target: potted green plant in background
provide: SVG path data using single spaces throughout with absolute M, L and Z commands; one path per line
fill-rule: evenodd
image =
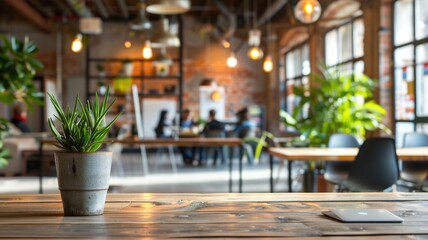
M 95 152 L 100 148 L 108 133 L 110 128 L 119 115 L 119 113 L 110 123 L 106 123 L 105 116 L 111 108 L 115 101 L 108 103 L 109 87 L 102 102 L 100 102 L 97 94 L 93 103 L 88 102 L 84 105 L 77 95 L 73 109 L 67 107 L 64 111 L 58 101 L 53 95 L 49 95 L 51 101 L 57 113 L 55 117 L 59 124 L 61 130 L 58 130 L 52 118 L 48 119 L 49 126 L 54 136 L 58 143 L 54 144 L 65 152 L 55 153 L 55 162 L 59 186 L 65 215 L 71 216 L 76 215 L 99 215 L 103 213 L 108 188 L 112 158 L 112 152 Z
M 3 35 L 0 35 L 0 102 L 10 105 L 17 101 L 24 102 L 31 110 L 32 106 L 31 103 L 43 104 L 43 93 L 36 89 L 33 80 L 37 70 L 41 69 L 43 66 L 41 62 L 36 58 L 37 50 L 38 52 L 37 46 L 26 37 L 23 42 L 14 37 L 9 38 Z M 7 163 L 8 150 L 3 146 L 3 139 L 8 130 L 8 120 L 0 116 L 0 168 L 6 167 Z
M 334 70 L 323 68 L 322 75 L 312 74 L 310 79 L 313 81 L 309 87 L 297 86 L 293 87 L 293 93 L 298 100 L 298 103 L 291 114 L 283 110 L 280 111 L 280 117 L 287 127 L 291 127 L 301 135 L 288 144 L 292 146 L 326 147 L 331 135 L 335 133 L 343 133 L 352 134 L 360 140 L 364 139 L 367 131 L 374 131 L 380 129 L 390 134 L 390 130 L 382 123 L 382 119 L 386 112 L 381 106 L 371 99 L 375 88 L 375 81 L 363 74 L 349 73 L 351 74 L 342 74 Z M 309 182 L 314 182 L 317 166 L 315 162 L 308 162 L 306 173 Z M 274 134 L 266 132 L 262 136 L 256 149 L 255 156 L 259 156 L 267 138 L 274 138 Z

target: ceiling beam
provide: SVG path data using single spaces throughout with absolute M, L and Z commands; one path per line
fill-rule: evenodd
M 267 22 L 277 13 L 287 4 L 288 0 L 276 0 L 272 5 L 267 8 L 258 20 L 257 22 L 257 26 L 259 26 L 264 24 Z
M 129 18 L 129 14 L 126 4 L 124 0 L 117 0 L 119 6 L 122 14 L 123 18 L 127 19 Z
M 109 17 L 109 15 L 108 11 L 105 6 L 103 2 L 101 1 L 103 0 L 93 0 L 96 6 L 99 13 L 100 13 L 101 17 L 105 19 Z
M 67 2 L 69 5 L 73 10 L 79 17 L 92 17 L 92 13 L 90 10 L 84 3 L 84 1 L 82 5 L 82 1 L 76 0 L 67 0 Z
M 21 15 L 33 24 L 43 31 L 48 33 L 52 31 L 51 23 L 45 18 L 41 15 L 23 0 L 4 0 L 4 2 L 14 9 Z

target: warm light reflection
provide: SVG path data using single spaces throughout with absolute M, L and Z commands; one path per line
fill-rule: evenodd
M 263 66 L 263 70 L 266 72 L 271 72 L 273 69 L 273 62 L 271 57 L 269 56 L 267 56 L 264 61 Z
M 124 47 L 126 48 L 130 48 L 132 45 L 132 43 L 128 40 L 124 42 Z
M 226 40 L 222 40 L 222 44 L 224 48 L 229 48 L 231 46 L 230 42 Z
M 249 57 L 254 60 L 258 60 L 262 58 L 263 56 L 263 51 L 258 47 L 254 46 L 249 49 L 247 53 L 248 57 Z
M 142 51 L 143 58 L 148 59 L 152 58 L 153 54 L 151 46 L 150 41 L 146 41 Z
M 300 0 L 297 4 L 294 10 L 295 18 L 304 23 L 312 23 L 316 21 L 320 18 L 321 14 L 321 6 L 318 0 Z
M 234 53 L 232 52 L 228 59 L 227 60 L 227 65 L 229 68 L 233 68 L 237 66 L 238 63 L 237 58 L 236 58 Z
M 76 53 L 81 51 L 83 47 L 82 38 L 82 34 L 77 34 L 75 38 L 72 43 L 71 48 L 72 51 Z

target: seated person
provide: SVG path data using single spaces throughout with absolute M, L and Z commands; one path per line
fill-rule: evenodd
M 209 112 L 209 116 L 208 121 L 205 125 L 205 126 L 202 132 L 202 135 L 206 137 L 225 137 L 225 124 L 221 122 L 216 119 L 216 111 L 212 108 Z M 214 160 L 213 165 L 216 165 L 217 154 L 219 150 L 222 159 L 222 162 L 225 162 L 225 156 L 222 147 L 216 147 L 215 149 L 214 156 Z M 200 165 L 203 159 L 204 161 L 204 154 L 202 149 L 201 152 L 199 162 Z
M 157 138 L 167 138 L 170 136 L 167 136 L 165 129 L 166 128 L 170 126 L 167 123 L 168 111 L 166 110 L 162 110 L 160 113 L 160 115 L 158 123 L 154 130 Z
M 194 124 L 193 115 L 190 109 L 184 109 L 180 119 L 179 125 L 180 129 L 190 129 L 192 128 Z M 184 164 L 187 165 L 192 165 L 196 149 L 195 147 L 180 147 L 179 149 L 182 155 Z
M 21 132 L 29 132 L 31 131 L 28 125 L 27 124 L 27 113 L 22 103 L 18 103 L 14 105 L 13 110 L 13 115 L 11 121 Z
M 256 127 L 254 122 L 250 121 L 249 118 L 248 108 L 243 108 L 242 110 L 238 111 L 236 115 L 237 115 L 238 121 L 236 126 L 232 132 L 238 137 L 240 138 L 244 138 L 250 136 L 254 134 L 255 127 Z

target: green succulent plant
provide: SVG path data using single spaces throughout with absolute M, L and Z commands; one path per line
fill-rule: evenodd
M 105 117 L 117 99 L 115 99 L 110 103 L 108 103 L 109 89 L 108 87 L 105 96 L 102 102 L 99 101 L 98 93 L 96 94 L 94 103 L 90 103 L 89 99 L 85 105 L 80 101 L 79 96 L 76 97 L 73 109 L 68 106 L 63 110 L 55 96 L 49 93 L 49 97 L 57 113 L 58 114 L 54 116 L 61 126 L 61 130 L 58 130 L 52 118 L 48 118 L 49 127 L 58 143 L 54 145 L 68 152 L 95 152 L 100 148 L 108 134 L 110 128 L 119 116 L 120 113 L 116 115 L 110 123 L 106 123 Z

